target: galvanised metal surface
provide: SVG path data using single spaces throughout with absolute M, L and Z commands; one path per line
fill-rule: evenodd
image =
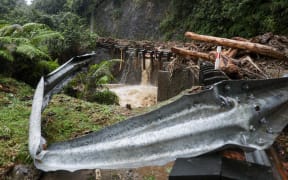
M 248 150 L 261 150 L 270 146 L 287 123 L 288 115 L 288 78 L 284 78 L 265 80 L 249 80 L 225 81 L 212 85 L 210 89 L 194 94 L 187 94 L 171 103 L 145 114 L 131 118 L 97 132 L 86 135 L 82 137 L 63 142 L 52 144 L 46 148 L 42 148 L 46 142 L 41 136 L 41 107 L 45 108 L 43 101 L 45 94 L 50 98 L 51 94 L 47 94 L 45 88 L 49 86 L 51 92 L 61 81 L 50 86 L 50 82 L 45 81 L 42 77 L 35 92 L 30 120 L 29 149 L 37 168 L 45 171 L 64 170 L 73 171 L 81 169 L 87 169 L 100 168 L 104 169 L 133 168 L 151 165 L 161 165 L 180 157 L 193 157 L 230 146 L 239 146 Z M 58 72 L 72 64 L 61 67 Z M 54 73 L 48 78 L 53 79 Z

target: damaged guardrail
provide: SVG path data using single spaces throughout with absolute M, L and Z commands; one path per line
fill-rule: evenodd
M 152 165 L 161 165 L 180 157 L 193 157 L 222 148 L 229 146 L 236 146 L 251 150 L 261 150 L 270 146 L 287 123 L 288 115 L 288 78 L 284 78 L 264 80 L 247 80 L 225 81 L 212 85 L 210 89 L 194 94 L 187 94 L 171 103 L 145 114 L 131 118 L 96 132 L 77 138 L 63 142 L 55 143 L 45 148 L 46 143 L 41 134 L 41 114 L 55 90 L 63 83 L 64 76 L 77 70 L 71 66 L 82 67 L 87 61 L 83 59 L 65 64 L 46 78 L 41 78 L 35 92 L 30 119 L 29 142 L 29 150 L 36 167 L 44 171 L 65 170 L 73 171 L 81 169 L 89 169 L 100 168 L 104 169 L 131 168 Z M 61 75 L 65 69 L 68 73 Z
M 48 104 L 53 94 L 58 93 L 66 83 L 76 72 L 81 70 L 81 68 L 87 66 L 90 61 L 91 61 L 93 56 L 95 56 L 95 52 L 90 54 L 86 54 L 81 56 L 76 56 L 72 58 L 55 70 L 47 75 L 45 78 L 43 76 L 40 80 L 36 88 L 34 95 L 30 117 L 29 132 L 29 151 L 31 156 L 35 159 L 36 155 L 41 151 L 46 143 L 45 139 L 41 135 L 41 114 L 42 112 Z

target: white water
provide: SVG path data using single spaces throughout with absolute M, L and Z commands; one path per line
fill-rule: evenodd
M 148 107 L 157 103 L 157 87 L 149 85 L 122 85 L 124 86 L 116 87 L 110 87 L 110 90 L 116 93 L 119 98 L 119 102 L 120 106 L 124 107 L 128 104 L 130 104 L 132 108 L 144 107 Z

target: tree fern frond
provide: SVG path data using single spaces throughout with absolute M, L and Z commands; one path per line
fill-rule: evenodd
M 10 25 L 7 21 L 1 20 L 0 21 L 0 29 L 6 26 Z
M 12 43 L 17 45 L 20 44 L 26 44 L 30 43 L 30 40 L 26 38 L 13 38 L 9 36 L 3 36 L 5 37 L 0 37 L 0 44 L 4 45 L 7 44 L 12 44 Z
M 52 71 L 59 67 L 59 65 L 57 61 L 39 61 L 38 65 L 44 69 L 45 69 L 49 72 L 53 72 Z
M 38 44 L 42 42 L 49 41 L 47 40 L 55 39 L 64 40 L 64 37 L 61 35 L 62 34 L 54 31 L 52 31 L 48 30 L 50 31 L 45 31 L 41 32 L 32 38 L 31 41 L 32 44 Z
M 23 30 L 22 26 L 18 24 L 15 24 L 11 25 L 5 26 L 0 29 L 0 36 L 10 36 L 14 33 L 18 31 L 19 32 Z
M 3 37 L 0 37 L 0 44 L 2 45 L 7 44 L 11 44 L 13 42 L 11 37 L 7 36 Z
M 14 58 L 10 52 L 6 50 L 1 50 L 0 48 L 0 57 L 4 59 L 4 60 L 13 61 L 14 59 Z
M 26 38 L 22 37 L 24 38 L 18 37 L 20 38 L 11 38 L 13 43 L 17 45 L 22 44 L 29 44 L 30 42 L 30 40 Z
M 38 23 L 26 23 L 28 24 L 24 24 L 23 27 L 23 31 L 27 33 L 33 31 L 41 30 L 42 28 L 42 30 L 45 29 L 49 29 L 47 25 Z
M 101 76 L 105 75 L 109 76 L 113 76 L 110 69 L 111 69 L 111 68 L 116 62 L 120 62 L 122 60 L 118 59 L 112 59 L 114 60 L 107 61 L 103 61 L 99 64 L 93 68 L 93 65 L 92 68 L 94 69 L 89 70 L 93 72 L 92 76 Z
M 51 60 L 50 56 L 46 53 L 36 48 L 32 45 L 28 45 L 26 44 L 24 45 L 19 45 L 16 50 L 16 53 L 18 53 L 28 57 L 31 59 L 36 59 L 34 58 L 41 59 L 46 59 Z

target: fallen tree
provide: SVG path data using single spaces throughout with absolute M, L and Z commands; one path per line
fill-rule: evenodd
M 215 44 L 229 47 L 242 49 L 249 50 L 249 51 L 257 53 L 271 57 L 279 59 L 288 59 L 287 55 L 283 52 L 280 51 L 276 48 L 270 46 L 264 45 L 258 43 L 254 43 L 245 41 L 241 41 L 224 38 L 216 37 L 212 36 L 202 35 L 191 32 L 186 32 L 185 35 L 187 37 L 194 40 L 202 41 Z
M 181 54 L 186 56 L 190 56 L 200 58 L 204 58 L 202 59 L 208 60 L 214 62 L 215 60 L 214 56 L 213 58 L 209 57 L 209 54 L 201 52 L 190 50 L 185 49 L 181 48 L 173 47 L 171 48 L 171 52 L 172 52 L 176 54 Z

